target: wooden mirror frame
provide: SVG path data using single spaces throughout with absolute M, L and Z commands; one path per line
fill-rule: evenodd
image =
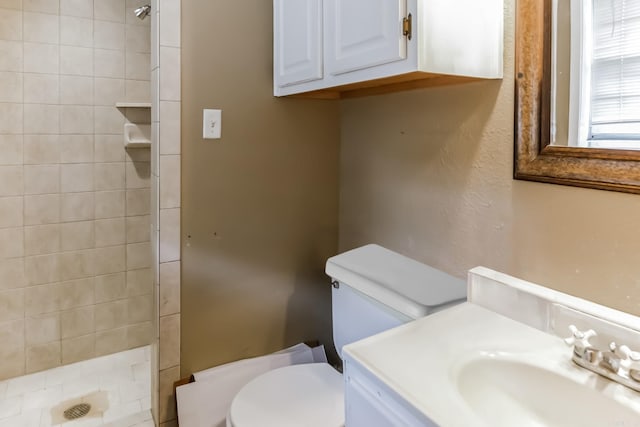
M 515 117 L 514 178 L 519 179 L 640 194 L 640 151 L 570 147 L 550 145 L 551 77 L 551 0 L 517 0 L 516 25 L 515 94 Z

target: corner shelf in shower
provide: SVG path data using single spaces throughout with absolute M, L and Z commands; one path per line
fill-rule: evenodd
M 114 105 L 118 108 L 151 108 L 151 103 L 149 102 L 118 102 Z

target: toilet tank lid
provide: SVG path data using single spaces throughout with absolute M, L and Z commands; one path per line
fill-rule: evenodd
M 466 298 L 466 285 L 465 281 L 375 244 L 369 244 L 329 258 L 326 264 L 326 274 L 338 281 L 412 318 L 423 317 L 441 306 Z

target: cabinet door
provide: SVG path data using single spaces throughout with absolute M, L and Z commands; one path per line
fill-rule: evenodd
M 406 0 L 325 0 L 325 56 L 327 72 L 333 75 L 337 75 L 383 64 L 402 60 L 406 58 L 407 44 L 406 38 L 403 34 L 402 24 L 406 14 Z
M 322 6 L 322 0 L 274 0 L 274 79 L 277 87 L 284 87 L 301 83 L 322 79 L 323 75 L 322 63 L 322 21 L 323 17 Z

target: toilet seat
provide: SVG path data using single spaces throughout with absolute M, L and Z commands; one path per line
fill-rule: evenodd
M 261 375 L 245 385 L 235 397 L 231 405 L 227 418 L 227 425 L 233 427 L 344 427 L 344 389 L 342 375 L 325 362 L 289 366 L 273 370 Z

